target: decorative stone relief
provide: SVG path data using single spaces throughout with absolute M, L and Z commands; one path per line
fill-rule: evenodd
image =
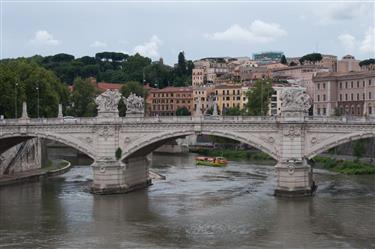
M 105 138 L 105 140 L 109 139 L 107 138 L 114 135 L 114 132 L 110 127 L 106 126 L 102 126 L 104 127 L 100 127 L 98 130 L 99 137 L 100 136 Z
M 312 137 L 311 140 L 311 144 L 313 144 L 313 145 L 318 143 L 318 139 L 316 137 Z
M 118 102 L 120 101 L 121 97 L 121 95 L 117 89 L 115 90 L 108 89 L 97 97 L 95 100 L 95 102 L 98 106 L 97 108 L 99 113 L 102 112 L 118 112 Z
M 87 143 L 91 144 L 93 141 L 94 140 L 90 137 L 86 137 L 85 139 Z
M 144 112 L 144 99 L 141 97 L 133 93 L 131 93 L 128 98 L 124 99 L 124 104 L 125 104 L 127 109 L 126 114 L 143 114 Z
M 289 126 L 289 128 L 284 134 L 285 136 L 293 138 L 294 137 L 299 137 L 301 134 L 301 130 L 300 132 L 299 128 L 297 128 L 294 126 Z
M 309 96 L 301 89 L 286 89 L 282 91 L 281 96 L 282 105 L 281 106 L 282 111 L 289 111 L 296 112 L 294 111 L 303 112 L 308 112 L 308 111 L 311 106 L 311 100 Z

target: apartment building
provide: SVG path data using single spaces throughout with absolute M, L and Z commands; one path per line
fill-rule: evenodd
M 373 116 L 375 109 L 375 71 L 362 71 L 364 72 L 332 73 L 318 73 L 313 79 L 315 89 L 314 104 L 314 115 L 321 115 L 325 116 L 338 115 L 345 115 L 356 116 L 369 115 Z
M 175 116 L 178 108 L 186 107 L 191 114 L 193 111 L 193 89 L 190 87 L 167 87 L 162 89 L 149 89 L 148 96 L 146 101 L 147 105 L 147 114 L 150 116 Z

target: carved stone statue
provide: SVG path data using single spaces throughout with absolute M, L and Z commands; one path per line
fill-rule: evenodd
M 310 96 L 306 94 L 303 90 L 304 89 L 286 89 L 282 91 L 281 96 L 282 105 L 281 106 L 281 111 L 284 112 L 302 112 L 307 113 L 309 109 L 311 106 L 311 101 Z
M 125 98 L 124 101 L 125 104 L 127 109 L 126 114 L 144 114 L 144 99 L 141 97 L 133 93 L 131 93 L 128 98 Z
M 97 108 L 99 113 L 118 113 L 118 102 L 120 101 L 121 97 L 121 92 L 120 94 L 118 90 L 112 90 L 108 89 L 97 97 L 94 102 L 99 106 Z
M 213 106 L 213 111 L 212 115 L 214 116 L 218 116 L 218 112 L 217 105 L 216 101 L 214 101 Z

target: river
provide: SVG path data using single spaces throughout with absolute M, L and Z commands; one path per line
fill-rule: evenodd
M 89 194 L 88 187 L 91 176 L 90 166 L 76 166 L 66 174 L 40 182 L 0 188 L 0 248 L 195 248 L 375 248 L 375 176 L 347 176 L 332 174 L 322 170 L 315 170 L 315 179 L 319 186 L 315 197 L 300 199 L 280 199 L 273 196 L 276 178 L 273 167 L 257 165 L 247 162 L 231 162 L 227 168 L 198 167 L 194 166 L 194 155 L 190 154 L 184 156 L 154 155 L 152 166 L 153 170 L 166 176 L 166 180 L 155 181 L 149 188 L 123 195 L 100 196 Z

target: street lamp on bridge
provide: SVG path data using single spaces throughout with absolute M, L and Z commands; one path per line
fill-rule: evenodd
M 18 83 L 16 79 L 15 84 L 15 118 L 17 118 L 17 91 Z
M 36 86 L 37 94 L 37 118 L 39 118 L 39 82 L 37 88 Z

